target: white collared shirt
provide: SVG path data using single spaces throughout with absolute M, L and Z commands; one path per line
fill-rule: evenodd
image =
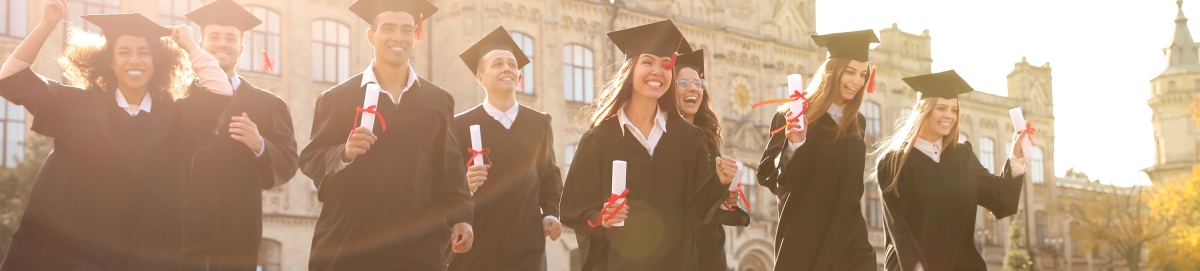
M 844 107 L 846 106 L 840 106 L 836 104 L 831 103 L 828 109 L 827 108 L 827 112 L 834 121 L 839 124 L 844 115 Z
M 235 91 L 239 88 L 241 81 L 239 77 L 235 74 L 234 73 L 230 79 L 230 82 L 232 86 L 232 89 Z
M 623 107 L 618 113 L 618 119 L 622 129 L 622 134 L 623 136 L 627 129 L 632 129 L 635 137 L 647 150 L 650 155 L 653 156 L 654 150 L 662 136 L 666 132 L 666 113 L 659 108 L 654 119 L 654 125 L 649 133 L 649 137 L 645 137 L 641 131 L 631 122 L 624 112 Z
M 396 104 L 398 104 L 403 94 L 409 90 L 413 85 L 419 85 L 417 74 L 410 64 L 408 67 L 409 73 L 408 80 L 404 88 L 397 95 L 381 88 L 380 92 L 385 94 Z M 379 85 L 376 75 L 373 70 L 375 63 L 373 59 L 371 63 L 363 73 L 362 80 L 360 86 L 365 86 L 369 83 L 373 83 Z
M 116 100 L 118 106 L 122 108 L 128 113 L 132 116 L 137 116 L 139 112 L 151 112 L 152 104 L 152 100 L 148 92 L 144 95 L 142 100 L 137 110 L 132 110 L 130 105 L 123 96 L 119 90 L 114 91 Z
M 512 124 L 515 122 L 515 118 L 517 117 L 519 104 L 515 103 L 507 111 L 502 111 L 485 100 L 482 105 L 486 113 L 502 124 L 506 129 L 510 129 Z
M 926 155 L 936 162 L 940 162 L 940 156 L 945 148 L 944 147 L 942 141 L 944 141 L 940 138 L 934 142 L 930 142 L 923 139 L 917 137 L 914 143 L 913 147 Z

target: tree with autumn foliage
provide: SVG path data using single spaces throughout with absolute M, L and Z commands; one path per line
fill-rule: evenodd
M 1151 204 L 1152 214 L 1155 219 L 1171 227 L 1165 236 L 1160 240 L 1152 245 L 1147 265 L 1152 268 L 1165 271 L 1184 270 L 1200 270 L 1200 167 L 1194 167 L 1192 176 L 1188 178 L 1175 180 L 1159 180 Z M 1197 122 L 1197 127 L 1200 127 L 1200 98 L 1189 107 L 1189 112 Z
M 1069 215 L 1078 221 L 1079 225 L 1071 229 L 1072 239 L 1081 240 L 1084 250 L 1103 251 L 1110 253 L 1107 257 L 1123 259 L 1127 269 L 1134 271 L 1140 270 L 1143 262 L 1142 251 L 1168 232 L 1169 225 L 1162 223 L 1152 216 L 1149 207 L 1154 192 L 1141 186 L 1129 187 L 1118 187 L 1110 184 L 1101 191 L 1082 197 L 1081 201 L 1071 203 L 1064 207 Z

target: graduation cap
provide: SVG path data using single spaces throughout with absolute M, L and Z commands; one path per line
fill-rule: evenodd
M 903 78 L 903 81 L 918 92 L 918 99 L 934 97 L 949 99 L 956 99 L 961 94 L 974 91 L 975 90 L 953 70 L 911 77 Z
M 691 47 L 677 27 L 673 23 L 671 20 L 664 20 L 658 22 L 610 32 L 607 35 L 624 54 L 627 58 L 644 54 L 650 54 L 663 57 L 671 55 L 672 59 L 670 65 L 666 68 L 671 69 L 676 60 L 677 53 L 688 53 L 692 52 Z
M 187 14 L 186 17 L 195 22 L 202 28 L 211 25 L 233 26 L 244 32 L 249 31 L 263 22 L 246 9 L 231 0 L 219 0 L 210 4 L 201 7 Z
M 108 14 L 86 15 L 80 16 L 85 20 L 101 28 L 104 36 L 110 39 L 114 39 L 123 35 L 155 39 L 162 37 L 171 35 L 172 31 L 151 20 L 139 13 L 124 13 L 120 14 Z
M 395 11 L 400 11 L 409 13 L 416 21 L 416 34 L 418 41 L 423 39 L 422 21 L 438 11 L 437 7 L 432 4 L 429 0 L 357 0 L 348 9 L 362 19 L 370 24 L 373 24 L 375 17 L 384 12 Z
M 699 76 L 699 77 L 704 78 L 704 50 L 700 49 L 687 54 L 683 54 L 679 55 L 677 60 L 678 64 L 684 64 L 695 69 Z
M 522 51 L 506 29 L 500 26 L 477 42 L 461 54 L 460 57 L 465 64 L 470 68 L 473 73 L 478 73 L 479 61 L 488 53 L 494 50 L 504 50 L 512 52 L 517 62 L 518 69 L 522 68 L 530 62 L 526 54 Z
M 880 42 L 874 31 L 870 29 L 857 31 L 836 33 L 823 35 L 811 35 L 811 37 L 817 45 L 828 49 L 831 58 L 837 58 L 854 60 L 862 62 L 869 62 L 869 48 L 870 44 Z

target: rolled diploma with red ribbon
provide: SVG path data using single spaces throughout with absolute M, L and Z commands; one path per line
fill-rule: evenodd
M 1018 132 L 1024 133 L 1026 129 L 1026 121 L 1024 117 L 1020 107 L 1014 108 L 1009 111 L 1012 122 L 1014 126 L 1014 130 Z M 1029 157 L 1029 153 L 1033 151 L 1031 140 L 1028 136 L 1020 142 L 1023 152 L 1023 156 Z
M 377 106 L 381 89 L 376 83 L 369 83 L 366 87 L 366 91 L 362 108 L 370 108 L 373 106 Z M 373 125 L 375 121 L 376 115 L 368 113 L 362 113 L 361 120 L 359 127 L 365 128 L 373 133 Z
M 788 84 L 788 89 L 794 91 L 803 91 L 803 79 L 802 75 L 798 74 L 791 74 L 787 76 Z M 803 111 L 804 103 L 800 101 L 794 101 L 790 103 L 790 112 L 787 116 L 789 119 L 795 117 L 791 114 L 798 114 Z M 796 123 L 802 131 L 805 129 L 805 124 L 802 116 L 797 119 Z
M 611 194 L 616 195 L 622 194 L 626 190 L 627 165 L 626 161 L 618 160 L 614 160 L 612 166 L 611 189 Z M 622 198 L 612 203 L 615 205 L 620 205 L 627 199 Z M 619 227 L 624 225 L 624 221 L 612 224 L 613 227 Z
M 481 134 L 479 125 L 471 125 L 470 128 L 471 144 L 471 148 L 477 152 L 481 152 L 483 149 L 481 141 Z M 474 165 L 484 165 L 484 155 L 474 155 Z
M 738 190 L 738 186 L 739 182 L 735 179 L 735 180 L 731 181 L 729 185 L 728 190 L 730 192 L 734 192 Z M 743 167 L 743 166 L 742 162 L 738 161 L 736 162 L 737 166 L 737 170 L 734 175 L 736 179 L 736 177 L 740 172 Z M 722 204 L 721 209 L 724 210 L 731 210 L 724 204 Z

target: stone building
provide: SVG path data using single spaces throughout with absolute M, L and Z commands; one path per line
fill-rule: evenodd
M 1163 49 L 1164 59 L 1167 65 L 1163 72 L 1151 80 L 1151 97 L 1148 104 L 1153 113 L 1151 121 L 1154 128 L 1155 147 L 1156 153 L 1153 166 L 1144 170 L 1152 182 L 1160 182 L 1185 177 L 1191 174 L 1193 166 L 1200 164 L 1200 130 L 1188 110 L 1200 90 L 1200 46 L 1193 39 L 1187 23 L 1187 19 L 1182 10 L 1182 0 L 1176 0 L 1179 8 L 1175 21 L 1175 30 L 1170 45 Z

